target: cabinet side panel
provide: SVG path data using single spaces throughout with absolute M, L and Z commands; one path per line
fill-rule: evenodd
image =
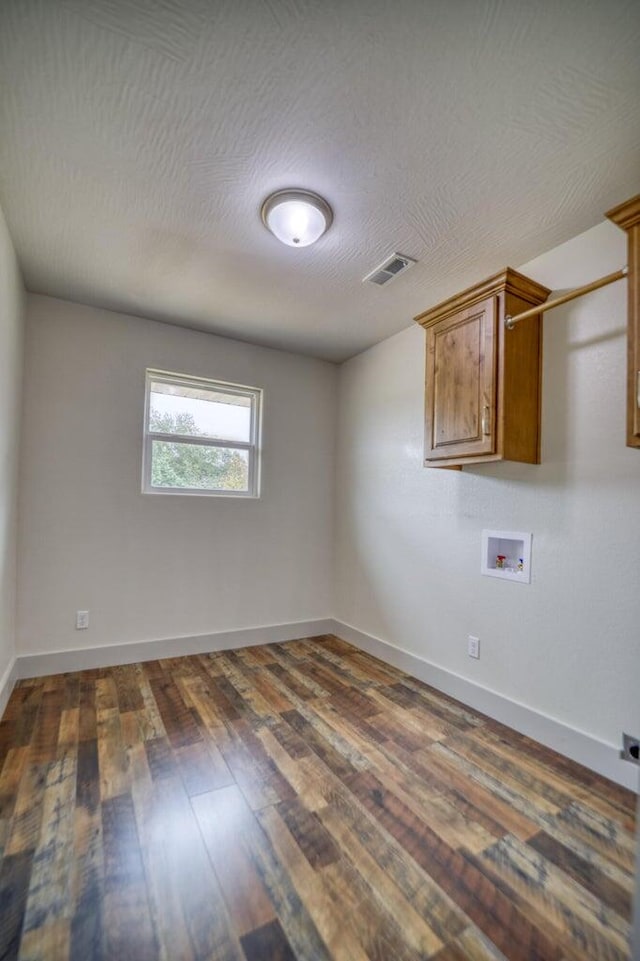
M 627 446 L 640 449 L 640 193 L 609 212 L 605 215 L 628 234 L 628 359 L 627 382 Z
M 628 385 L 627 410 L 627 446 L 640 448 L 640 224 L 636 224 L 628 230 Z
M 504 346 L 503 380 L 500 400 L 503 405 L 503 457 L 508 460 L 529 463 L 540 463 L 541 425 L 542 327 L 541 315 L 519 322 L 513 330 L 501 329 Z M 531 303 L 508 294 L 506 301 L 506 314 L 514 315 L 529 308 Z
M 435 362 L 433 349 L 431 343 L 431 333 L 430 329 L 425 329 L 425 360 L 424 423 L 425 427 L 424 432 L 424 461 L 426 462 L 433 448 L 434 414 L 434 370 Z

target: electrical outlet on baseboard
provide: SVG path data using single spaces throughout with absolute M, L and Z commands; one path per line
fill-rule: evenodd
M 640 764 L 640 738 L 624 733 L 623 736 L 623 746 L 619 756 L 624 760 L 626 760 L 636 764 Z
M 477 637 L 469 634 L 468 639 L 468 654 L 471 658 L 479 659 L 480 655 L 480 639 Z

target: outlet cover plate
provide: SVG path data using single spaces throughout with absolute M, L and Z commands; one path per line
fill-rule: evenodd
M 625 760 L 640 766 L 640 738 L 634 737 L 626 733 L 623 733 L 623 747 L 620 753 L 620 757 Z
M 79 630 L 88 629 L 89 625 L 89 611 L 76 611 L 76 629 Z

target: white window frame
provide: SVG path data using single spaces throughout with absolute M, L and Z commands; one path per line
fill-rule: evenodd
M 244 498 L 257 499 L 260 495 L 260 473 L 262 397 L 262 389 L 184 374 L 148 368 L 145 375 L 145 395 L 142 479 L 142 492 L 149 494 Z M 204 436 L 157 432 L 149 430 L 151 384 L 158 382 L 225 393 L 251 399 L 250 436 L 249 442 L 230 441 Z M 196 488 L 156 487 L 151 484 L 152 444 L 154 440 L 203 446 L 248 451 L 248 491 L 211 490 Z

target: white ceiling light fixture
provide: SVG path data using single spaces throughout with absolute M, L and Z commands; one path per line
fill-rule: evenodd
M 303 247 L 314 243 L 329 229 L 333 220 L 333 212 L 328 203 L 320 196 L 310 191 L 299 189 L 284 189 L 271 194 L 264 202 L 261 209 L 262 221 L 278 240 L 291 247 Z

